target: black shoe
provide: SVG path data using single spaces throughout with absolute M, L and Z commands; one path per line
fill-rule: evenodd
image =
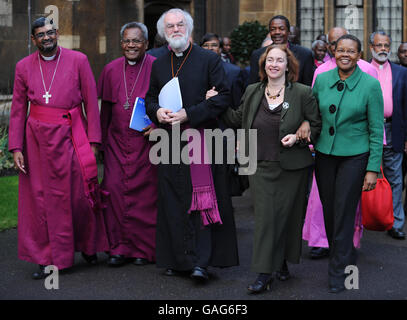
M 199 267 L 194 267 L 192 271 L 191 276 L 193 279 L 201 281 L 205 281 L 209 279 L 208 273 L 206 269 L 207 268 Z
M 310 255 L 311 259 L 319 259 L 324 258 L 329 256 L 329 248 L 317 247 L 313 247 L 310 251 Z
M 98 259 L 96 254 L 90 255 L 86 255 L 86 254 L 82 252 L 81 254 L 83 258 L 88 264 L 92 265 L 96 265 L 98 263 Z
M 278 280 L 282 281 L 286 281 L 286 280 L 290 279 L 291 276 L 290 275 L 286 261 L 284 259 L 283 265 L 280 271 L 276 272 L 276 276 Z
M 395 239 L 404 240 L 406 236 L 405 231 L 404 233 L 401 229 L 395 228 L 391 228 L 393 229 L 388 230 L 388 234 L 393 238 Z
M 46 274 L 45 271 L 45 266 L 43 265 L 39 265 L 39 270 L 33 273 L 32 275 L 32 279 L 37 280 L 45 279 L 49 274 Z
M 133 260 L 133 264 L 136 265 L 140 266 L 145 265 L 149 263 L 147 259 L 143 258 L 136 258 Z
M 110 266 L 114 267 L 118 267 L 124 265 L 126 262 L 126 258 L 122 255 L 111 255 L 108 260 L 107 264 Z
M 337 286 L 330 286 L 329 291 L 329 293 L 336 293 L 336 294 L 341 292 L 345 290 L 345 287 L 343 286 L 335 287 Z
M 273 280 L 273 278 L 271 274 L 259 274 L 259 275 L 254 283 L 248 286 L 248 290 L 250 294 L 258 294 L 271 289 L 271 284 Z
M 177 275 L 177 272 L 174 270 L 169 268 L 163 273 L 167 276 L 173 276 Z

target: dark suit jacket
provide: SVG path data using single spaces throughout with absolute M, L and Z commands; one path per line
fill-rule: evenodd
M 312 143 L 315 143 L 320 133 L 322 125 L 317 102 L 310 87 L 297 83 L 289 83 L 286 88 L 284 98 L 284 102 L 288 103 L 289 108 L 283 108 L 281 115 L 281 121 L 279 131 L 279 138 L 280 140 L 288 134 L 295 134 L 297 130 L 304 120 L 309 120 L 311 128 L 311 137 Z M 235 111 L 229 108 L 223 115 L 222 119 L 228 126 L 245 129 L 245 138 L 246 150 L 249 150 L 249 135 L 247 129 L 251 129 L 261 101 L 264 95 L 265 85 L 259 82 L 248 86 L 243 96 L 239 109 Z M 290 170 L 295 170 L 307 167 L 313 164 L 313 160 L 312 155 L 307 145 L 300 144 L 296 144 L 289 149 L 280 145 L 280 165 L 283 169 Z
M 229 89 L 231 94 L 231 107 L 236 110 L 239 105 L 242 96 L 244 91 L 244 74 L 241 68 L 233 64 L 226 62 L 222 61 L 222 65 L 225 71 Z
M 301 46 L 289 43 L 289 48 L 293 53 L 299 62 L 300 66 L 298 82 L 306 85 L 311 86 L 313 77 L 314 69 L 314 61 L 311 50 Z M 250 72 L 248 84 L 251 84 L 259 81 L 259 60 L 261 55 L 265 52 L 267 47 L 263 47 L 254 51 L 251 56 L 250 63 Z
M 157 58 L 158 58 L 163 55 L 167 54 L 169 51 L 167 44 L 157 48 L 153 48 L 147 51 L 147 53 Z
M 185 56 L 190 47 L 184 51 L 184 56 L 178 58 L 173 56 L 174 72 L 183 60 L 185 62 L 178 76 L 182 98 L 183 106 L 187 114 L 189 125 L 194 128 L 200 127 L 209 128 L 217 124 L 217 117 L 229 107 L 230 103 L 230 94 L 220 56 L 213 52 L 202 48 L 193 44 L 189 57 L 185 60 Z M 173 78 L 171 65 L 172 55 L 167 49 L 167 53 L 161 56 L 155 60 L 152 66 L 149 90 L 146 95 L 145 101 L 146 107 L 146 112 L 149 117 L 155 124 L 160 125 L 156 116 L 156 112 L 160 107 L 158 101 L 159 94 L 164 85 Z M 214 86 L 219 94 L 209 99 L 205 99 L 206 92 Z
M 392 73 L 393 103 L 392 126 L 392 141 L 393 149 L 397 152 L 404 152 L 404 144 L 407 139 L 407 69 L 405 68 L 390 62 Z

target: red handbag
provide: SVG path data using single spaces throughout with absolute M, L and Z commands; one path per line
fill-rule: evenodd
M 391 230 L 394 220 L 393 210 L 392 193 L 391 187 L 385 176 L 381 167 L 382 178 L 378 178 L 376 186 L 374 190 L 362 192 L 361 200 L 362 222 L 362 226 L 368 230 L 379 231 Z

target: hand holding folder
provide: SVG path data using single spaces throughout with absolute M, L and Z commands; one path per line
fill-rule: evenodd
M 146 114 L 145 106 L 145 102 L 143 98 L 137 97 L 134 105 L 129 127 L 140 132 L 143 132 L 145 128 L 149 126 L 152 122 L 151 121 Z

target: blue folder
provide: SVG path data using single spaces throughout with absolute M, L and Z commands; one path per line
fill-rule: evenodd
M 143 98 L 137 97 L 134 106 L 131 118 L 129 127 L 140 132 L 142 132 L 144 128 L 151 124 L 152 123 L 148 116 L 146 114 L 145 106 L 145 102 Z

